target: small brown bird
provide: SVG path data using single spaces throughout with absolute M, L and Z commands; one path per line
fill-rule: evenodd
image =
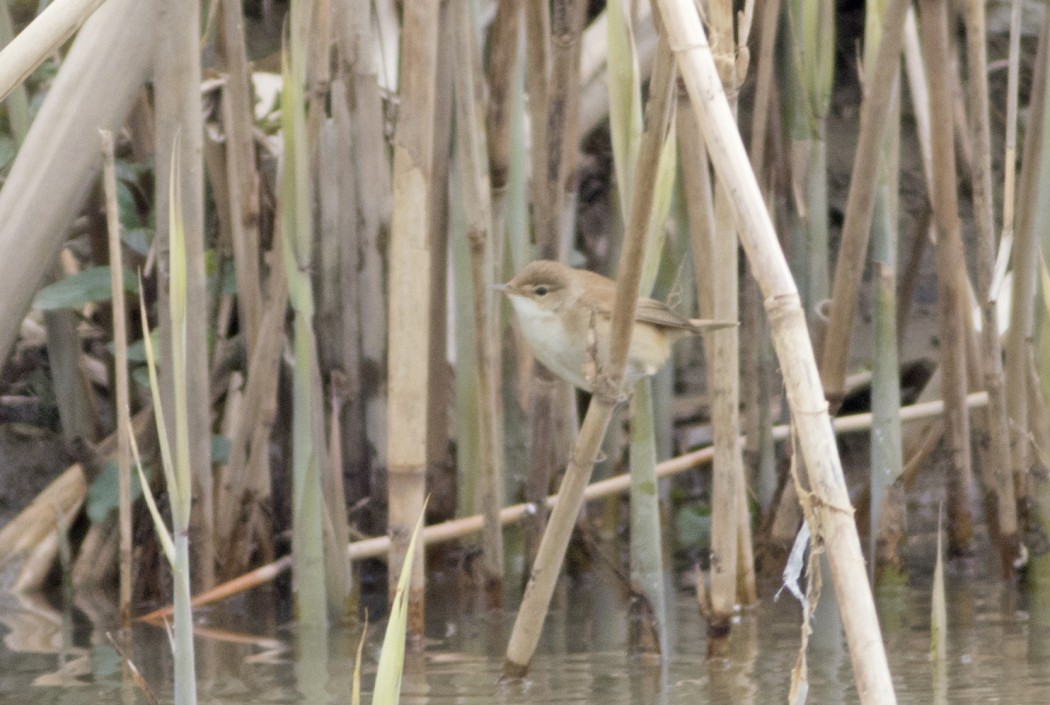
M 525 338 L 537 359 L 553 373 L 583 390 L 592 391 L 598 370 L 608 362 L 611 321 L 616 286 L 613 280 L 590 271 L 574 269 L 556 261 L 538 260 L 530 263 L 510 281 L 496 287 L 510 298 Z M 720 322 L 686 318 L 659 301 L 643 297 L 638 304 L 625 372 L 625 391 L 640 378 L 655 374 L 665 363 L 676 340 L 712 329 L 735 326 L 736 322 Z

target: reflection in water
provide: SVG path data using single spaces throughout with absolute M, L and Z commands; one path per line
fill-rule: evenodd
M 562 584 L 527 682 L 498 683 L 512 613 L 485 612 L 458 583 L 429 581 L 427 653 L 406 663 L 403 704 L 410 705 L 577 703 L 584 705 L 728 703 L 752 705 L 785 701 L 799 642 L 800 605 L 790 600 L 766 601 L 739 616 L 726 660 L 706 662 L 705 630 L 690 594 L 673 595 L 668 635 L 672 657 L 662 666 L 627 655 L 626 603 L 616 581 L 595 574 Z M 929 586 L 891 588 L 877 597 L 899 703 L 928 703 L 1046 702 L 1050 686 L 1050 606 L 1039 592 L 1013 603 L 1010 590 L 963 574 L 949 576 L 948 657 L 939 668 L 929 660 Z M 315 638 L 275 623 L 270 609 L 242 602 L 236 610 L 203 614 L 209 626 L 197 630 L 202 664 L 201 702 L 212 705 L 348 703 L 358 629 L 336 629 Z M 127 687 L 118 657 L 104 641 L 105 626 L 92 626 L 85 615 L 113 616 L 95 601 L 80 602 L 74 616 L 74 644 L 63 662 L 62 615 L 40 598 L 10 599 L 0 605 L 5 650 L 0 651 L 0 705 L 20 703 L 78 705 L 102 702 L 145 703 L 142 694 Z M 857 703 L 848 656 L 840 640 L 810 645 L 810 703 Z M 171 657 L 164 630 L 137 624 L 132 635 L 131 654 L 162 702 L 171 702 Z M 364 702 L 368 702 L 384 624 L 371 626 L 364 664 Z

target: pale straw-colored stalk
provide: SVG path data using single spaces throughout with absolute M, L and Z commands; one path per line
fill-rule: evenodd
M 75 33 L 82 23 L 102 4 L 103 0 L 54 0 L 9 44 L 0 51 L 0 101 L 4 100 L 13 89 L 20 84 L 50 55 Z
M 708 619 L 708 655 L 725 655 L 735 605 L 745 600 L 737 596 L 741 532 L 746 529 L 747 535 L 743 542 L 750 543 L 749 524 L 742 522 L 741 513 L 748 511 L 739 485 L 744 482 L 741 449 L 737 441 L 740 431 L 739 329 L 733 328 L 714 332 L 707 336 L 708 364 L 708 387 L 712 400 L 711 412 L 716 456 L 712 481 L 711 584 L 711 612 Z M 710 315 L 718 320 L 735 321 L 739 320 L 739 248 L 729 193 L 722 182 L 714 185 L 713 215 L 714 226 L 706 253 L 709 263 L 703 271 L 710 282 Z M 735 115 L 737 90 L 746 72 L 745 52 L 739 53 L 732 3 L 720 0 L 711 4 L 708 10 L 711 33 L 711 52 L 731 110 Z M 741 37 L 740 45 L 746 46 L 746 37 Z
M 393 218 L 389 241 L 388 318 L 389 322 L 387 435 L 389 530 L 393 538 L 390 554 L 389 592 L 393 596 L 406 557 L 412 527 L 424 509 L 428 381 L 431 257 L 428 243 L 430 230 L 436 71 L 438 44 L 439 3 L 435 0 L 422 0 L 404 6 L 402 35 L 413 40 L 402 43 L 400 74 L 400 112 L 393 145 Z M 423 635 L 424 570 L 420 546 L 412 563 L 413 576 L 410 583 L 408 631 L 416 639 Z
M 119 611 L 122 628 L 127 629 L 131 623 L 132 541 L 130 439 L 131 428 L 127 347 L 127 319 L 125 298 L 124 273 L 115 167 L 113 133 L 103 130 L 101 136 L 103 163 L 103 183 L 105 194 L 109 257 L 111 275 L 113 336 L 114 346 L 114 387 L 116 404 L 118 445 L 117 456 L 119 506 Z
M 863 557 L 824 399 L 797 289 L 790 275 L 720 81 L 695 6 L 682 0 L 660 0 L 658 5 L 687 88 L 718 177 L 734 197 L 732 202 L 736 224 L 748 258 L 762 287 L 774 333 L 774 340 L 784 378 L 811 490 L 815 495 L 809 511 L 816 530 L 823 537 L 829 559 L 833 581 L 843 609 L 842 616 L 861 703 L 892 703 L 896 702 L 871 591 L 864 570 Z
M 199 102 L 201 74 L 200 0 L 181 3 L 161 3 L 155 7 L 158 30 L 154 72 L 155 115 L 157 135 L 156 164 L 167 164 L 173 161 L 173 150 L 178 148 L 180 169 L 169 174 L 165 168 L 156 170 L 155 195 L 158 213 L 167 212 L 170 189 L 169 178 L 179 177 L 180 211 L 185 231 L 185 303 L 167 305 L 167 278 L 175 276 L 161 268 L 159 294 L 160 308 L 161 354 L 166 363 L 173 359 L 169 340 L 175 314 L 185 315 L 186 359 L 182 380 L 176 379 L 171 366 L 166 364 L 161 368 L 160 378 L 165 397 L 173 395 L 177 386 L 187 385 L 182 403 L 187 405 L 187 442 L 193 457 L 187 461 L 193 470 L 194 502 L 191 520 L 193 525 L 193 574 L 198 588 L 210 587 L 215 580 L 213 483 L 211 456 L 211 435 L 209 335 L 208 313 L 210 309 L 205 268 L 205 212 L 203 158 L 203 116 Z M 163 253 L 172 235 L 161 218 L 157 223 L 156 242 L 158 252 Z

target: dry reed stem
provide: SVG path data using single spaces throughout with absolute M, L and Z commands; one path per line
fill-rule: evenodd
M 351 163 L 358 225 L 357 242 L 346 246 L 356 248 L 357 272 L 347 283 L 356 290 L 357 306 L 346 314 L 359 325 L 351 344 L 359 348 L 360 364 L 374 371 L 369 380 L 351 401 L 363 428 L 360 438 L 369 440 L 373 449 L 371 469 L 386 467 L 386 380 L 385 376 L 387 321 L 385 307 L 370 304 L 384 299 L 386 290 L 384 254 L 392 207 L 391 169 L 376 53 L 376 44 L 369 4 L 350 0 L 336 7 L 346 11 L 346 21 L 336 22 L 340 53 L 349 64 L 348 102 L 350 111 L 351 141 L 354 157 Z M 359 496 L 367 494 L 372 480 L 366 457 L 355 479 Z M 363 440 L 357 447 L 365 447 Z
M 131 426 L 127 348 L 127 320 L 123 271 L 123 262 L 115 166 L 113 133 L 103 130 L 101 134 L 103 162 L 103 182 L 105 194 L 109 257 L 111 273 L 113 339 L 115 348 L 114 361 L 114 386 L 117 420 L 117 433 L 118 439 L 117 462 L 119 493 L 119 592 L 118 605 L 122 629 L 129 629 L 131 621 L 132 565 L 132 543 L 130 435 Z
M 222 95 L 222 117 L 226 142 L 226 177 L 230 208 L 229 219 L 237 286 L 238 321 L 245 340 L 246 359 L 250 359 L 257 339 L 263 305 L 259 259 L 259 176 L 255 164 L 254 133 L 254 113 L 252 107 L 249 64 L 246 53 L 242 4 L 236 0 L 220 0 L 222 7 L 222 50 L 226 72 L 225 90 Z
M 103 2 L 103 0 L 57 0 L 50 4 L 0 52 L 0 103 L 4 100 L 13 89 L 20 84 L 50 55 L 69 39 Z
M 932 202 L 932 161 L 930 141 L 931 123 L 928 86 L 922 56 L 914 8 L 909 6 L 905 20 L 903 46 L 905 70 L 916 124 L 916 133 L 919 144 L 925 185 L 928 196 Z
M 710 581 L 711 617 L 708 622 L 708 655 L 727 654 L 730 626 L 737 598 L 738 536 L 740 525 L 739 513 L 746 510 L 746 504 L 740 505 L 741 494 L 738 485 L 744 481 L 741 449 L 737 441 L 740 431 L 739 404 L 739 329 L 735 328 L 710 333 L 706 338 L 711 361 L 708 370 L 708 385 L 712 399 L 711 415 L 714 434 L 715 457 L 712 484 L 712 527 Z M 726 184 L 719 182 L 714 189 L 714 228 L 707 253 L 711 263 L 707 270 L 710 277 L 711 317 L 717 320 L 737 321 L 739 317 L 739 289 L 738 274 L 739 246 Z M 738 81 L 732 2 L 719 0 L 710 4 L 707 11 L 711 35 L 711 52 L 731 108 L 735 114 Z
M 1014 480 L 1019 506 L 1031 499 L 1027 478 L 1031 460 L 1029 436 L 1027 364 L 1028 347 L 1031 343 L 1037 285 L 1036 269 L 1038 265 L 1040 244 L 1033 218 L 1039 183 L 1040 154 L 1047 136 L 1042 133 L 1047 120 L 1047 82 L 1050 76 L 1047 66 L 1050 35 L 1050 14 L 1041 29 L 1029 103 L 1028 124 L 1033 128 L 1026 130 L 1016 202 L 1025 206 L 1017 209 L 1015 240 L 1012 250 L 1012 266 L 1013 274 L 1009 325 L 1006 344 L 1005 375 L 1008 417 L 1010 425 L 1010 450 Z
M 550 160 L 544 179 L 549 209 L 536 217 L 548 220 L 541 228 L 548 236 L 552 236 L 557 244 L 558 259 L 566 262 L 575 232 L 577 181 L 576 167 L 579 148 L 579 118 L 581 83 L 579 79 L 583 29 L 586 21 L 587 0 L 553 0 L 551 12 L 551 77 L 546 104 L 547 118 L 546 147 Z
M 473 319 L 477 362 L 477 432 L 479 461 L 478 476 L 479 498 L 486 520 L 484 529 L 482 569 L 489 606 L 498 608 L 503 602 L 503 577 L 504 555 L 502 531 L 498 513 L 503 504 L 503 458 L 499 440 L 502 436 L 496 424 L 500 418 L 498 386 L 500 368 L 496 365 L 498 344 L 494 314 L 498 309 L 493 298 L 495 264 L 493 243 L 494 235 L 491 209 L 492 193 L 489 180 L 490 166 L 484 121 L 483 78 L 472 13 L 467 0 L 457 0 L 452 10 L 455 73 L 456 115 L 458 153 L 457 158 L 471 266 Z
M 454 81 L 457 67 L 454 62 L 454 32 L 451 3 L 442 3 L 440 12 L 436 79 L 435 114 L 432 129 L 433 134 L 429 218 L 430 289 L 428 380 L 427 435 L 426 463 L 428 468 L 436 468 L 449 463 L 452 404 L 447 401 L 454 386 L 453 371 L 448 359 L 449 317 L 448 281 L 449 277 L 449 186 L 451 182 Z
M 553 207 L 549 200 L 550 192 L 546 185 L 550 156 L 546 147 L 548 126 L 547 107 L 551 83 L 550 6 L 549 2 L 524 2 L 525 46 L 525 85 L 528 109 L 530 177 L 528 183 L 534 237 L 536 242 L 536 254 L 541 258 L 557 258 L 556 236 L 546 229 L 551 219 L 545 215 Z M 529 470 L 525 482 L 525 499 L 541 506 L 540 500 L 549 490 L 554 465 L 562 462 L 564 455 L 555 427 L 567 417 L 563 407 L 558 405 L 559 387 L 565 384 L 542 365 L 536 365 L 530 387 L 529 411 L 531 448 Z M 535 562 L 535 553 L 545 529 L 547 512 L 541 508 L 525 526 L 525 559 L 528 566 Z
M 1003 214 L 1002 231 L 995 270 L 990 288 L 991 295 L 997 299 L 1008 262 L 1008 254 L 1012 246 L 1014 234 L 1015 194 L 1016 170 L 1016 153 L 1020 51 L 1020 40 L 1021 4 L 1020 0 L 1012 0 L 1011 5 L 1006 103 L 1003 173 L 1004 178 L 1003 191 Z
M 755 93 L 753 101 L 755 108 L 752 114 L 751 135 L 749 154 L 753 168 L 758 175 L 762 173 L 766 157 L 766 144 L 772 92 L 773 74 L 776 57 L 774 53 L 775 43 L 779 22 L 781 0 L 768 0 L 763 3 L 760 18 L 759 51 L 756 66 Z
M 989 396 L 989 406 L 985 417 L 989 439 L 987 451 L 988 461 L 981 464 L 987 480 L 986 491 L 993 491 L 996 511 L 987 519 L 997 525 L 998 546 L 1004 578 L 1012 575 L 1017 552 L 1017 510 L 1012 477 L 1005 392 L 997 312 L 997 297 L 992 289 L 995 260 L 995 236 L 988 95 L 985 5 L 979 0 L 967 2 L 966 20 L 969 97 L 975 149 L 973 180 L 974 209 L 978 228 L 977 253 L 978 306 L 981 312 L 982 329 L 981 336 L 984 387 Z
M 255 346 L 248 365 L 243 405 L 244 411 L 230 436 L 230 453 L 224 478 L 226 483 L 222 493 L 228 504 L 219 507 L 217 518 L 218 554 L 224 579 L 235 575 L 247 566 L 253 547 L 251 528 L 261 506 L 269 496 L 269 449 L 270 433 L 276 416 L 280 357 L 285 340 L 284 327 L 288 302 L 288 291 L 284 268 L 279 266 L 272 269 L 269 281 L 269 297 L 260 322 Z
M 424 0 L 404 5 L 402 36 L 415 40 L 402 43 L 400 83 L 401 105 L 394 143 L 393 217 L 389 248 L 389 312 L 387 437 L 389 530 L 391 537 L 389 591 L 392 598 L 405 560 L 412 530 L 424 507 L 427 426 L 431 257 L 429 248 L 432 171 L 439 16 L 438 0 Z M 420 542 L 414 559 L 409 600 L 408 632 L 415 638 L 423 637 L 424 564 Z
M 820 373 L 826 396 L 833 409 L 841 403 L 848 351 L 860 282 L 866 260 L 878 180 L 879 153 L 900 59 L 903 23 L 908 5 L 907 0 L 890 0 L 884 14 L 882 36 L 874 65 L 867 72 L 856 151 L 854 157 L 841 241 L 832 288 L 832 306 L 821 354 Z
M 18 335 L 20 324 L 46 271 L 51 268 L 67 234 L 67 228 L 79 212 L 100 168 L 97 146 L 98 128 L 120 129 L 146 77 L 152 57 L 155 20 L 154 5 L 133 0 L 109 0 L 82 28 L 30 129 L 0 193 L 0 295 L 5 303 L 0 312 L 0 359 L 6 359 Z
M 201 63 L 199 0 L 181 3 L 160 3 L 156 19 L 159 30 L 154 76 L 157 134 L 156 164 L 171 164 L 175 148 L 181 168 L 178 175 L 186 243 L 186 389 L 189 453 L 187 460 L 192 473 L 194 503 L 191 518 L 193 564 L 191 573 L 197 589 L 209 588 L 215 580 L 214 523 L 208 345 L 208 301 L 205 265 L 203 146 L 203 116 L 200 103 Z M 163 265 L 160 269 L 161 355 L 164 360 L 172 360 L 171 323 L 168 301 L 168 273 Z M 169 213 L 169 169 L 156 169 L 156 213 Z M 170 235 L 166 218 L 157 218 L 156 244 L 160 252 L 167 253 Z M 179 399 L 174 392 L 171 365 L 165 365 L 160 372 L 164 399 Z
M 518 59 L 522 18 L 522 0 L 499 0 L 489 37 L 489 51 L 487 84 L 488 88 L 485 123 L 487 133 L 489 177 L 494 198 L 501 197 L 506 188 L 509 175 L 511 114 L 510 109 L 511 89 Z M 501 209 L 493 208 L 494 215 L 498 216 Z
M 757 279 L 761 283 L 774 333 L 775 342 L 814 498 L 818 523 L 814 528 L 825 540 L 834 583 L 842 608 L 842 618 L 862 703 L 892 703 L 896 701 L 858 537 L 824 399 L 800 301 L 734 121 L 716 72 L 714 61 L 694 6 L 681 0 L 660 0 L 659 7 L 716 171 L 731 194 L 739 232 Z
M 974 496 L 970 442 L 970 423 L 964 404 L 967 387 L 966 329 L 962 318 L 968 308 L 965 290 L 959 285 L 965 269 L 959 223 L 952 122 L 932 124 L 933 210 L 937 234 L 937 289 L 943 396 L 946 404 L 946 433 L 952 465 L 948 486 L 949 549 L 954 553 L 967 553 L 972 549 L 973 529 L 970 508 Z M 930 115 L 945 115 L 951 112 L 951 90 L 948 49 L 947 6 L 939 0 L 924 0 L 920 21 L 920 33 L 930 92 Z

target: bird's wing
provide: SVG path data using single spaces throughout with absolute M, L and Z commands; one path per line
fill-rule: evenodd
M 694 330 L 694 326 L 688 318 L 678 313 L 662 302 L 647 298 L 643 298 L 638 300 L 636 316 L 636 321 L 643 322 L 674 329 Z

